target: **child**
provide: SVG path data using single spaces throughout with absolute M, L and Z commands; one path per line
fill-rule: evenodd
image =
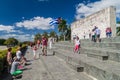
M 34 59 L 36 59 L 36 54 L 37 48 L 34 44 L 33 49 Z
M 75 45 L 74 52 L 77 52 L 78 53 L 80 47 L 80 43 L 79 38 L 77 35 L 75 42 Z

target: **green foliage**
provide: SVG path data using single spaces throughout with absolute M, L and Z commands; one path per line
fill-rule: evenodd
M 65 32 L 67 28 L 66 21 L 65 20 L 61 20 L 61 22 L 58 26 L 59 33 L 60 32 L 64 34 L 64 32 Z
M 7 40 L 3 39 L 0 39 L 0 45 L 4 45 L 4 42 Z
M 49 37 L 47 32 L 44 32 L 43 34 L 47 39 Z
M 18 40 L 14 38 L 8 38 L 5 42 L 4 44 L 9 45 L 17 45 L 18 44 Z
M 119 25 L 116 29 L 117 33 L 116 31 L 117 36 L 120 36 L 120 27 Z M 117 24 L 120 24 L 120 22 L 117 22 Z
M 66 35 L 65 33 L 66 39 L 66 40 L 70 40 L 71 38 L 71 30 L 70 25 L 68 28 L 67 26 Z
M 120 27 L 117 27 L 116 31 L 117 29 L 117 36 L 120 36 Z
M 60 35 L 59 38 L 60 41 L 63 41 L 64 40 L 64 36 L 62 35 Z
M 35 42 L 40 39 L 41 39 L 41 34 L 39 33 L 37 33 L 34 38 L 34 42 Z
M 61 34 L 60 36 L 60 40 L 63 40 L 63 37 L 65 41 L 65 39 L 69 40 L 71 35 L 71 29 L 67 26 L 67 22 L 65 20 L 61 20 L 61 22 L 58 26 L 58 29 Z M 65 36 L 65 37 L 64 38 L 64 36 Z
M 7 54 L 7 50 L 0 50 L 0 74 L 2 70 L 3 70 L 5 61 L 6 59 Z M 16 54 L 17 48 L 19 46 L 14 46 L 16 47 L 12 47 L 12 53 L 11 51 L 13 58 Z M 22 48 L 25 49 L 26 49 L 26 44 L 22 45 Z
M 51 31 L 50 33 L 50 37 L 56 37 L 56 32 L 55 31 Z

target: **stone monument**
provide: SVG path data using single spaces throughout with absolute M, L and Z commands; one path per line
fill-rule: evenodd
M 73 35 L 74 37 L 75 35 L 79 37 L 80 39 L 84 39 L 84 36 L 87 36 L 85 37 L 86 39 L 89 38 L 89 31 L 92 32 L 92 30 L 95 26 L 99 28 L 101 31 L 101 38 L 105 38 L 106 36 L 106 35 L 105 31 L 107 27 L 111 27 L 112 31 L 112 37 L 115 37 L 116 35 L 116 8 L 113 6 L 109 6 L 111 7 L 108 7 L 93 14 L 88 16 L 87 17 L 74 22 L 71 24 L 71 40 L 73 39 Z

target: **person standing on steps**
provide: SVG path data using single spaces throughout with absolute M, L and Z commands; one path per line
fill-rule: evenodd
M 33 49 L 33 53 L 34 57 L 33 57 L 35 61 L 36 57 L 36 54 L 37 48 L 35 44 L 34 43 Z
M 89 31 L 89 39 L 91 39 L 91 31 L 89 29 L 88 33 Z
M 101 32 L 99 28 L 97 26 L 95 30 L 96 38 L 96 42 L 100 42 L 100 36 Z
M 52 36 L 49 41 L 49 48 L 52 49 L 53 40 Z
M 110 27 L 107 27 L 106 30 L 106 37 L 109 38 L 111 37 L 112 33 L 112 31 Z
M 37 43 L 37 48 L 41 47 L 40 46 L 40 40 L 38 38 Z
M 86 33 L 84 31 L 83 36 L 85 40 L 86 37 Z
M 75 40 L 75 42 L 74 53 L 78 53 L 78 52 L 80 48 L 80 41 L 78 35 Z
M 47 43 L 48 41 L 46 37 L 44 36 L 42 36 L 42 42 L 41 40 L 42 44 L 42 50 L 43 56 L 47 56 Z

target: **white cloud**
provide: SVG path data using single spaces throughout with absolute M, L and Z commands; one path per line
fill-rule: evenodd
M 33 41 L 33 37 L 29 34 L 20 35 L 14 34 L 3 34 L 5 35 L 1 35 L 0 38 L 8 39 L 9 38 L 13 37 L 20 41 Z
M 14 30 L 14 26 L 6 26 L 1 24 L 0 27 L 0 31 L 6 31 L 7 33 L 12 32 L 16 32 Z
M 16 37 L 18 35 L 14 34 L 3 34 L 5 35 L 0 35 L 0 39 L 1 38 L 7 39 L 11 37 Z
M 18 39 L 20 41 L 33 41 L 33 39 L 31 35 L 29 34 L 25 34 L 23 35 L 19 35 L 15 38 Z
M 82 16 L 86 16 L 85 17 L 89 15 L 102 9 L 110 6 L 115 6 L 116 8 L 116 14 L 119 19 L 120 17 L 120 0 L 100 0 L 102 1 L 98 1 L 93 3 L 89 3 L 85 5 L 84 3 L 79 3 L 76 7 L 76 16 L 75 14 L 76 19 L 80 19 Z
M 17 22 L 16 25 L 18 27 L 24 27 L 28 29 L 36 29 L 34 28 L 39 29 L 46 30 L 50 29 L 54 29 L 54 26 L 50 26 L 50 24 L 49 24 L 51 20 L 54 20 L 51 18 L 37 17 L 35 17 L 29 20 L 25 20 L 21 22 Z

